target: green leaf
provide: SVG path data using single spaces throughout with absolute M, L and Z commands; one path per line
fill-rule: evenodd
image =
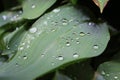
M 80 8 L 76 8 L 70 5 L 66 5 L 55 9 L 54 10 L 38 19 L 29 30 L 30 31 L 24 30 L 23 31 L 24 33 L 19 35 L 10 42 L 12 42 L 17 41 L 15 40 L 20 39 L 20 41 L 18 46 L 17 47 L 17 51 L 15 56 L 8 62 L 0 66 L 0 79 L 9 80 L 16 80 L 14 79 L 21 80 L 30 80 L 34 79 L 60 67 L 61 66 L 68 64 L 72 62 L 80 61 L 86 58 L 88 58 L 100 55 L 105 49 L 109 40 L 108 24 L 104 23 L 95 23 L 91 21 L 89 22 L 91 16 L 86 15 L 85 13 L 91 13 L 88 11 L 86 11 L 87 9 L 81 6 Z M 24 35 L 21 39 L 19 37 L 20 35 Z
M 9 23 L 17 22 L 23 19 L 21 16 L 22 12 L 23 11 L 18 10 L 20 11 L 7 11 L 0 13 L 0 28 L 5 25 Z
M 93 0 L 93 1 L 100 9 L 101 14 L 103 11 L 103 10 L 107 4 L 109 0 Z
M 111 61 L 106 62 L 100 65 L 98 69 L 98 72 L 102 74 L 101 75 L 106 79 L 104 80 L 119 80 L 120 78 L 120 51 L 118 54 L 114 56 L 113 60 Z
M 28 19 L 32 19 L 36 18 L 40 16 L 48 9 L 57 1 L 55 0 L 27 0 L 23 2 L 23 17 Z
M 78 0 L 70 0 L 72 3 L 73 4 L 75 5 L 75 3 L 76 5 Z
M 108 61 L 110 62 L 106 62 L 100 65 L 99 69 L 98 67 L 98 72 L 102 73 L 101 74 L 105 79 L 106 80 L 119 80 L 120 78 L 120 68 L 119 70 L 120 66 L 120 62 L 112 61 Z

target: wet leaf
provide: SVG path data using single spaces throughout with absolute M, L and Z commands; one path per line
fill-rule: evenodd
M 12 39 L 11 41 L 14 45 L 9 48 L 16 46 L 13 42 L 14 42 L 18 39 L 19 39 L 19 43 L 16 49 L 17 49 L 15 54 L 9 62 L 7 62 L 0 66 L 0 79 L 9 80 L 31 80 L 43 75 L 60 67 L 61 66 L 68 64 L 72 62 L 81 61 L 84 59 L 89 58 L 100 55 L 105 49 L 110 38 L 108 30 L 108 26 L 107 24 L 102 22 L 98 23 L 91 21 L 92 16 L 84 14 L 86 13 L 90 13 L 87 9 L 82 6 L 80 8 L 76 8 L 70 5 L 66 5 L 61 7 L 57 8 L 41 17 L 35 22 L 29 30 L 23 29 L 23 34 L 20 34 Z M 20 35 L 21 35 L 23 36 L 21 38 Z

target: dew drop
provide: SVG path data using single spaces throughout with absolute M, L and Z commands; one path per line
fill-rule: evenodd
M 78 44 L 81 42 L 77 41 L 75 42 Z
M 73 56 L 73 58 L 78 58 L 80 56 L 76 53 L 74 53 Z
M 2 16 L 3 20 L 6 20 L 7 18 L 8 17 L 4 15 Z
M 15 66 L 19 66 L 17 62 L 15 65 Z
M 89 22 L 88 25 L 91 26 L 95 26 L 95 23 L 91 22 Z
M 44 21 L 43 24 L 47 25 L 48 24 L 47 21 Z
M 44 57 L 45 55 L 46 54 L 41 54 L 41 57 Z
M 103 71 L 100 73 L 103 75 L 105 75 L 105 72 Z
M 118 77 L 116 76 L 114 76 L 114 79 L 118 79 Z
M 98 45 L 94 45 L 93 47 L 94 49 L 98 49 L 100 47 Z
M 31 7 L 33 9 L 36 7 L 33 3 Z
M 69 47 L 70 46 L 70 42 L 66 42 L 66 46 Z
M 27 45 L 26 48 L 29 48 L 31 46 Z
M 19 50 L 23 50 L 25 48 L 21 47 L 20 46 Z
M 29 58 L 27 56 L 23 56 L 24 61 L 25 60 Z
M 84 32 L 80 32 L 80 36 L 85 36 L 85 33 Z
M 31 33 L 35 33 L 37 30 L 37 28 L 35 27 L 32 28 L 28 31 Z
M 65 17 L 64 19 L 63 17 L 62 22 L 63 25 L 67 25 L 68 23 L 67 19 Z
M 108 74 L 106 74 L 106 76 L 111 76 Z
M 58 56 L 57 59 L 61 61 L 62 60 L 64 60 L 64 57 L 62 56 Z
M 54 64 L 56 63 L 52 62 L 52 66 L 56 65 Z
M 53 12 L 56 13 L 60 12 L 60 9 L 54 9 Z

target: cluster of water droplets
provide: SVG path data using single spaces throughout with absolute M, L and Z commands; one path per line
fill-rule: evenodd
M 115 73 L 106 73 L 105 71 L 101 71 L 101 75 L 105 76 L 106 77 L 110 77 L 112 80 L 120 80 L 118 76 L 116 75 L 113 74 Z M 113 78 L 114 79 L 112 79 L 112 78 Z

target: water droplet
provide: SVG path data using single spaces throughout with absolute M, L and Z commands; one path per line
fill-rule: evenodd
M 7 18 L 8 17 L 4 15 L 2 16 L 3 20 L 6 20 Z
M 47 21 L 44 21 L 43 24 L 47 25 L 48 24 Z
M 56 13 L 60 12 L 60 9 L 54 9 L 53 12 Z
M 22 45 L 25 45 L 25 43 L 22 43 Z
M 25 48 L 21 47 L 20 46 L 19 50 L 23 50 Z
M 74 53 L 73 56 L 74 58 L 78 58 L 80 56 L 76 53 Z
M 87 35 L 90 35 L 90 33 L 87 33 Z
M 100 47 L 98 45 L 94 45 L 93 47 L 94 49 L 98 49 Z
M 106 76 L 111 76 L 108 74 L 106 74 Z
M 64 57 L 62 56 L 58 56 L 57 59 L 61 61 L 62 60 L 64 60 Z
M 45 55 L 46 54 L 41 54 L 41 57 L 44 57 Z
M 84 32 L 80 32 L 80 36 L 85 36 L 85 33 Z
M 66 42 L 66 46 L 70 47 L 68 46 L 70 46 L 70 42 Z
M 78 44 L 81 42 L 77 41 L 75 42 Z
M 116 76 L 114 76 L 114 79 L 118 79 L 118 77 Z
M 105 75 L 105 72 L 103 71 L 100 73 L 103 75 Z
M 56 65 L 54 64 L 56 63 L 52 62 L 52 66 Z
M 27 45 L 26 48 L 29 48 L 31 46 Z
M 65 18 L 62 19 L 62 24 L 65 25 L 69 24 L 68 23 L 68 20 Z
M 27 56 L 23 56 L 24 61 L 25 60 L 29 58 Z
M 15 65 L 15 66 L 19 66 L 17 62 Z
M 33 3 L 31 7 L 33 9 L 36 7 Z
M 91 22 L 89 22 L 88 25 L 91 26 L 95 26 L 95 23 Z
M 35 33 L 37 30 L 37 28 L 35 27 L 32 28 L 28 31 L 31 33 Z

